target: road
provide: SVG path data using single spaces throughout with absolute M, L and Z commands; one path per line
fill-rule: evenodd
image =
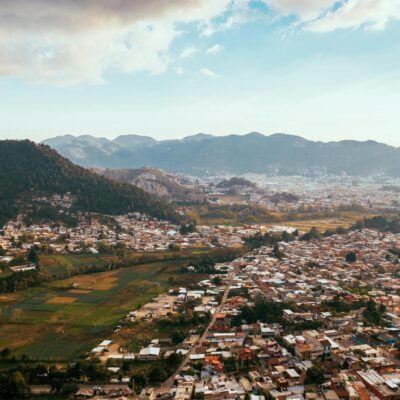
M 204 342 L 208 335 L 210 329 L 215 323 L 218 315 L 221 311 L 228 297 L 229 289 L 232 284 L 235 274 L 233 271 L 229 273 L 229 280 L 226 286 L 223 296 L 219 305 L 216 309 L 210 322 L 202 335 L 199 339 L 196 345 L 193 346 L 185 356 L 185 357 L 178 369 L 172 374 L 170 378 L 165 381 L 160 388 L 156 389 L 156 392 L 160 394 L 167 393 L 171 390 L 176 376 L 180 374 L 190 361 L 190 357 L 192 354 L 196 354 L 196 350 L 203 345 Z

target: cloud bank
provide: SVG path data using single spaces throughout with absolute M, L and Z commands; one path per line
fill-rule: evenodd
M 32 82 L 44 82 L 67 85 L 84 82 L 102 83 L 106 72 L 120 71 L 127 73 L 138 71 L 147 71 L 152 74 L 162 73 L 171 61 L 170 48 L 175 39 L 183 34 L 182 25 L 191 23 L 198 24 L 200 35 L 209 36 L 220 29 L 230 29 L 239 24 L 251 23 L 255 4 L 263 4 L 279 17 L 291 15 L 295 16 L 301 29 L 316 32 L 330 32 L 340 29 L 356 29 L 362 27 L 370 29 L 384 29 L 390 20 L 400 20 L 400 0 L 297 0 L 61 0 L 1 0 L 0 5 L 0 76 L 21 77 Z M 209 54 L 217 54 L 221 48 L 214 46 L 208 50 Z M 183 50 L 182 57 L 194 54 Z M 195 49 L 188 44 L 187 49 Z
M 145 70 L 155 74 L 163 72 L 169 61 L 168 49 L 173 41 L 180 33 L 177 24 L 208 21 L 225 12 L 231 1 L 227 0 L 61 0 L 1 0 L 0 5 L 0 76 L 20 76 L 32 81 L 42 81 L 66 84 L 83 82 L 102 83 L 104 72 L 114 69 L 129 72 Z

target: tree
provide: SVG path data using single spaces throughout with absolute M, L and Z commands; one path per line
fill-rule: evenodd
M 29 251 L 27 255 L 27 260 L 31 262 L 37 264 L 39 263 L 39 256 L 34 246 L 32 246 Z
M 317 366 L 313 366 L 308 369 L 307 368 L 305 382 L 306 385 L 311 384 L 320 385 L 326 381 L 326 380 L 325 376 L 321 368 Z
M 356 262 L 357 258 L 357 257 L 354 251 L 351 251 L 346 254 L 345 259 L 347 262 L 352 263 Z
M 157 383 L 162 382 L 167 379 L 167 372 L 160 366 L 156 365 L 150 370 L 149 377 L 149 381 L 153 383 Z
M 273 249 L 273 254 L 274 254 L 276 258 L 281 259 L 282 259 L 284 255 L 282 251 L 280 250 L 279 245 L 278 243 L 275 243 Z
M 317 228 L 314 226 L 306 233 L 300 237 L 300 240 L 307 241 L 311 240 L 318 239 L 321 235 Z
M 4 347 L 4 349 L 0 351 L 0 355 L 3 360 L 8 359 L 8 358 L 11 354 L 11 349 L 6 347 L 5 349 Z
M 18 371 L 14 371 L 9 378 L 8 382 L 8 386 L 9 394 L 18 398 L 24 397 L 25 395 L 28 391 L 28 386 L 22 373 Z
M 218 276 L 217 276 L 212 279 L 212 283 L 216 285 L 217 286 L 221 285 L 222 281 L 222 279 Z
M 180 233 L 183 235 L 187 235 L 187 234 L 196 232 L 196 227 L 195 222 L 192 222 L 188 224 L 182 224 L 180 228 Z
M 63 394 L 68 394 L 68 395 L 76 393 L 78 389 L 78 385 L 75 383 L 66 383 L 62 386 L 62 390 L 61 388 Z
M 175 369 L 178 367 L 182 360 L 182 356 L 176 353 L 172 353 L 166 360 L 168 365 L 169 366 Z
M 386 309 L 385 305 L 381 304 L 378 309 L 376 306 L 376 303 L 371 299 L 367 302 L 365 310 L 363 312 L 363 316 L 365 320 L 374 325 L 379 325 L 383 322 L 382 318 L 384 313 L 385 313 Z
M 139 393 L 143 387 L 144 388 L 148 383 L 148 376 L 142 373 L 138 373 L 132 376 L 132 380 L 133 388 L 136 393 Z
M 174 243 L 170 243 L 168 247 L 169 250 L 172 251 L 180 251 L 180 246 L 178 244 Z
M 176 331 L 171 334 L 171 338 L 172 344 L 176 345 L 183 342 L 185 338 L 185 336 L 181 333 L 183 332 Z

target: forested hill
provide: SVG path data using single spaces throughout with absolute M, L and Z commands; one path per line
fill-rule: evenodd
M 176 221 L 178 217 L 171 206 L 154 198 L 142 190 L 136 187 L 105 178 L 76 165 L 61 156 L 47 145 L 37 144 L 27 140 L 21 141 L 6 140 L 0 142 L 0 224 L 16 216 L 30 201 L 36 195 L 50 196 L 54 194 L 62 195 L 68 192 L 77 197 L 73 205 L 73 210 L 115 215 L 136 211 L 147 213 L 154 217 Z

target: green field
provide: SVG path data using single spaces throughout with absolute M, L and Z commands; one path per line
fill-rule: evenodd
M 370 217 L 374 214 L 365 214 L 353 212 L 342 212 L 340 216 L 329 218 L 304 219 L 285 221 L 277 222 L 279 223 L 268 224 L 266 225 L 271 227 L 275 225 L 279 225 L 293 227 L 298 229 L 301 231 L 309 231 L 312 227 L 316 227 L 321 233 L 328 229 L 335 229 L 339 227 L 347 228 L 366 217 Z
M 212 254 L 216 251 L 208 248 L 191 248 L 178 251 L 161 251 L 141 252 L 126 250 L 123 255 L 111 254 L 40 254 L 40 258 L 41 270 L 46 273 L 53 279 L 61 279 L 70 276 L 87 273 L 104 271 L 108 269 L 110 265 L 124 265 L 122 266 L 134 265 L 152 262 L 159 262 L 169 260 L 183 260 L 191 259 L 205 255 Z
M 0 295 L 0 349 L 7 347 L 14 349 L 14 353 L 17 357 L 25 354 L 34 360 L 67 361 L 74 359 L 81 353 L 89 350 L 102 340 L 108 337 L 119 320 L 130 311 L 145 303 L 158 294 L 167 290 L 170 285 L 184 285 L 194 278 L 178 272 L 185 261 L 166 261 L 147 264 L 140 264 L 133 267 L 75 276 L 68 279 L 55 281 L 47 287 L 33 288 L 19 293 Z

